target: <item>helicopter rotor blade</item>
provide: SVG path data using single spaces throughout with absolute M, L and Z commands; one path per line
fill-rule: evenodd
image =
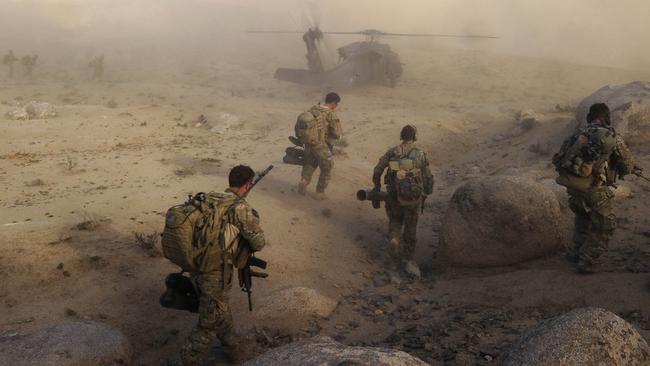
M 452 34 L 442 34 L 420 33 L 389 33 L 378 31 L 371 31 L 349 32 L 338 32 L 324 31 L 323 34 L 348 35 L 354 35 L 377 36 L 385 36 L 408 37 L 427 37 L 450 38 L 467 38 L 490 39 L 501 39 L 497 36 L 481 35 L 470 34 L 466 35 Z

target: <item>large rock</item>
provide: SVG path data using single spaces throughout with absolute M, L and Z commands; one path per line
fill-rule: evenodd
M 338 303 L 337 301 L 320 293 L 313 289 L 302 287 L 295 287 L 276 291 L 260 301 L 261 305 L 256 310 L 256 316 L 262 319 L 267 319 L 282 318 L 288 315 L 292 317 L 309 317 L 313 316 L 328 317 L 335 309 Z
M 566 223 L 562 218 L 558 200 L 552 191 L 540 184 L 522 177 L 482 177 L 471 180 L 456 190 L 442 224 L 440 254 L 451 263 L 471 267 L 484 267 L 508 265 L 547 255 L 557 250 L 566 238 Z
M 57 112 L 54 106 L 50 104 L 45 102 L 32 101 L 23 106 L 15 108 L 7 112 L 5 116 L 9 119 L 17 120 L 21 120 L 44 119 L 53 118 L 57 116 Z
M 244 364 L 246 366 L 300 366 L 304 365 L 361 366 L 425 366 L 429 364 L 404 352 L 395 350 L 367 347 L 349 347 L 336 342 L 328 337 L 318 337 L 310 340 L 292 343 L 269 351 Z
M 581 308 L 547 321 L 541 323 L 530 330 L 512 346 L 505 359 L 504 366 L 548 366 L 552 365 L 609 366 L 650 366 L 650 348 L 648 344 L 634 328 L 624 320 L 612 313 L 602 309 L 594 308 Z
M 576 117 L 580 126 L 586 124 L 586 118 L 590 106 L 595 103 L 606 103 L 612 111 L 612 124 L 618 132 L 624 136 L 628 143 L 634 144 L 650 142 L 650 82 L 643 82 L 640 81 L 618 86 L 605 86 L 584 99 L 578 106 L 576 113 Z
M 51 326 L 28 334 L 5 338 L 0 338 L 0 365 L 25 366 L 98 366 L 128 365 L 130 361 L 130 347 L 126 338 L 121 332 L 99 323 L 88 321 L 70 321 Z

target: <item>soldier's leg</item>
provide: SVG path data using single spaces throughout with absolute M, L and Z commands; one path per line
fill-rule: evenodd
M 395 200 L 388 198 L 385 205 L 387 214 L 389 221 L 389 228 L 388 232 L 389 242 L 389 252 L 392 257 L 399 260 L 400 254 L 400 248 L 401 246 L 400 241 L 401 233 L 404 221 L 404 213 L 401 207 Z
M 416 237 L 420 206 L 418 205 L 403 207 L 404 213 L 404 222 L 403 237 L 401 249 L 401 256 L 403 260 L 408 261 L 412 259 L 416 245 Z
M 584 194 L 575 192 L 575 194 L 569 194 L 569 207 L 575 215 L 574 224 L 574 229 L 572 241 L 572 244 L 568 246 L 566 256 L 567 260 L 573 263 L 577 263 L 579 259 L 579 255 L 580 249 L 586 240 L 591 227 L 591 220 L 588 211 L 590 209 L 586 203 L 586 198 Z
M 198 276 L 196 282 L 200 291 L 199 314 L 199 319 L 197 324 L 191 332 L 186 343 L 181 350 L 181 358 L 184 366 L 199 364 L 203 356 L 210 348 L 211 343 L 218 338 L 225 350 L 231 350 L 236 348 L 238 344 L 238 340 L 234 330 L 233 320 L 228 301 L 228 295 L 229 285 L 224 290 L 223 279 L 223 275 L 220 273 L 208 276 Z
M 331 152 L 327 146 L 321 146 L 317 149 L 316 154 L 318 161 L 318 165 L 320 169 L 320 173 L 319 178 L 316 189 L 318 193 L 323 193 L 327 187 L 331 178 L 331 174 L 333 169 L 333 156 Z
M 592 207 L 589 216 L 591 226 L 586 238 L 579 251 L 579 256 L 578 269 L 582 272 L 591 272 L 594 265 L 598 264 L 599 257 L 607 250 L 609 241 L 616 227 L 616 218 L 612 211 L 612 203 L 613 193 L 608 189 L 591 193 L 589 199 L 589 203 Z
M 318 166 L 318 161 L 311 148 L 306 148 L 304 158 L 304 164 L 302 168 L 301 175 L 301 181 L 299 184 L 298 190 L 300 194 L 305 195 L 307 186 L 310 184 L 313 175 L 315 171 Z
M 582 213 L 575 213 L 574 226 L 573 241 L 571 246 L 567 250 L 566 259 L 573 263 L 577 263 L 579 259 L 580 248 L 583 246 L 587 239 L 591 230 L 592 223 L 589 215 Z

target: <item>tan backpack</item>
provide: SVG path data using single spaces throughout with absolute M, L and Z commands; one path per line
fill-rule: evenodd
M 185 271 L 192 273 L 202 273 L 211 265 L 206 261 L 216 252 L 224 251 L 223 234 L 226 223 L 224 219 L 230 209 L 235 207 L 238 200 L 236 196 L 222 193 L 199 193 L 189 197 L 185 203 L 172 207 L 167 211 L 161 243 L 164 256 Z
M 302 145 L 316 145 L 324 142 L 324 114 L 319 112 L 316 116 L 311 110 L 301 113 L 298 117 L 294 128 L 295 134 Z

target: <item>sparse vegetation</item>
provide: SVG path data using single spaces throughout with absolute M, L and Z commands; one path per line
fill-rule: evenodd
M 146 252 L 153 257 L 157 257 L 161 255 L 160 251 L 158 250 L 157 245 L 160 239 L 161 234 L 156 231 L 148 234 L 143 232 L 134 232 L 134 236 L 135 240 L 137 246 L 142 249 Z
M 80 231 L 92 231 L 97 229 L 100 225 L 100 220 L 94 215 L 87 212 L 80 213 L 81 221 L 74 227 Z

